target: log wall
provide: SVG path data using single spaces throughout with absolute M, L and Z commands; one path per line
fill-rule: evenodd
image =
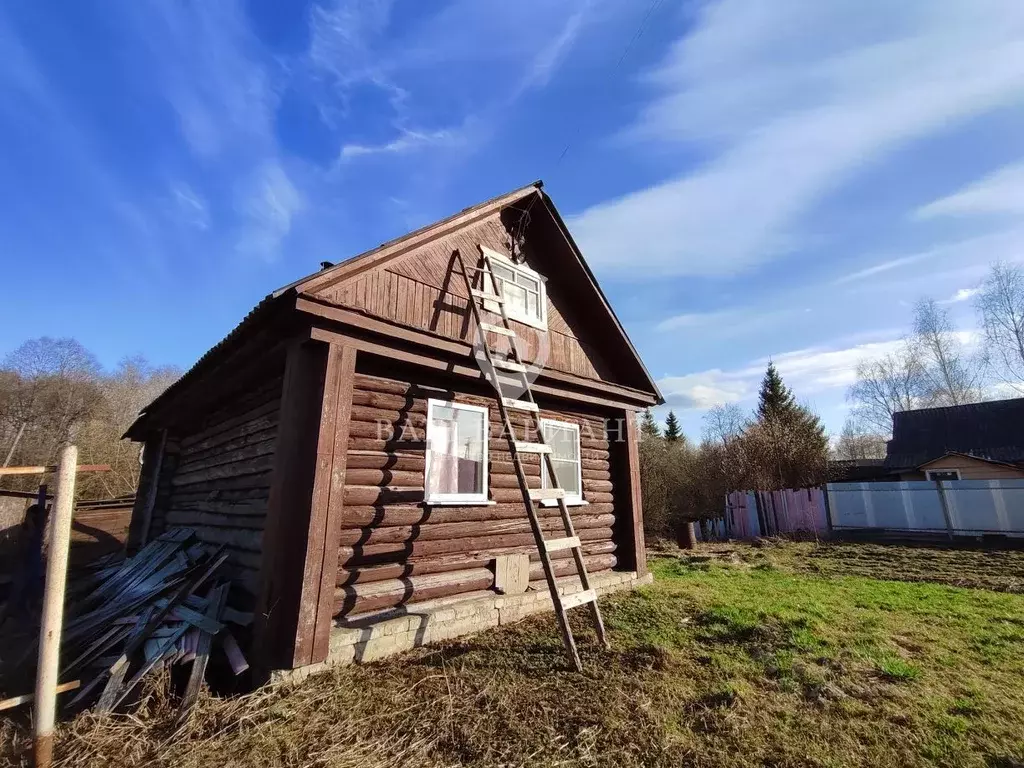
M 460 394 L 379 376 L 357 372 L 354 385 L 335 602 L 335 616 L 348 616 L 434 598 L 489 589 L 494 581 L 490 563 L 499 554 L 530 553 L 533 580 L 543 576 L 494 398 Z M 427 506 L 423 505 L 427 400 L 432 397 L 488 407 L 490 425 L 488 490 L 493 506 Z M 570 508 L 590 572 L 607 571 L 617 565 L 617 542 L 613 532 L 616 516 L 614 485 L 604 419 L 599 415 L 549 410 L 542 404 L 541 417 L 580 423 L 584 505 Z M 542 526 L 553 538 L 563 535 L 557 507 L 540 507 Z M 524 456 L 530 487 L 541 486 L 540 455 Z M 552 553 L 558 574 L 573 573 L 570 551 Z M 512 416 L 518 439 L 528 439 L 523 430 L 531 415 L 517 412 Z
M 178 438 L 165 455 L 154 512 L 152 536 L 167 528 L 181 526 L 193 528 L 200 539 L 214 545 L 225 545 L 229 554 L 225 574 L 252 594 L 257 593 L 262 543 L 280 408 L 282 377 L 278 372 L 253 388 L 211 411 L 194 432 Z

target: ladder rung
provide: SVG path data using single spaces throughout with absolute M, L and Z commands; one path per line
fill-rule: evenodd
M 551 447 L 545 444 L 540 443 L 522 442 L 516 441 L 514 442 L 516 453 L 524 453 L 547 454 L 551 453 Z
M 566 549 L 577 548 L 582 545 L 578 536 L 569 537 L 549 540 L 545 541 L 545 547 L 548 552 L 552 552 Z
M 538 413 L 540 408 L 537 404 L 527 401 L 503 397 L 502 401 L 505 407 L 516 410 Z
M 484 291 L 473 289 L 471 291 L 472 296 L 476 298 L 501 303 L 503 302 L 503 298 L 497 294 L 488 291 Z
M 564 499 L 565 493 L 563 489 L 559 488 L 552 488 L 548 489 L 530 489 L 529 492 L 530 498 L 535 501 L 540 501 Z
M 512 337 L 516 336 L 515 331 L 504 327 L 488 323 L 482 322 L 479 325 L 481 330 L 505 336 Z
M 494 367 L 497 368 L 513 372 L 526 372 L 527 368 L 520 363 L 499 358 L 492 361 Z
M 567 610 L 591 602 L 596 602 L 597 598 L 596 593 L 592 588 L 561 597 L 561 602 L 563 609 Z

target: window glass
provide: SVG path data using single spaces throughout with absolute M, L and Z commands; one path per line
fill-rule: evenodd
M 573 424 L 544 420 L 542 424 L 544 440 L 552 449 L 551 458 L 558 486 L 564 490 L 568 501 L 580 501 L 582 497 L 581 479 L 580 442 L 579 427 Z M 547 488 L 552 487 L 545 462 L 542 462 L 542 487 Z
M 498 283 L 498 288 L 505 300 L 505 309 L 510 318 L 543 328 L 545 323 L 544 310 L 544 295 L 545 289 L 542 281 L 526 268 L 520 268 L 502 261 L 492 255 L 490 260 L 491 266 Z M 483 291 L 492 291 L 489 279 L 484 279 Z
M 493 259 L 491 261 L 492 270 L 498 279 L 513 282 L 515 281 L 515 272 L 510 268 L 509 268 Z
M 426 497 L 428 501 L 486 500 L 486 436 L 487 414 L 486 409 L 431 400 L 429 407 L 430 416 L 427 431 Z

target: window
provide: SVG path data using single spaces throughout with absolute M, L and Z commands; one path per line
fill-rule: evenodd
M 926 479 L 933 481 L 957 481 L 961 480 L 959 470 L 955 469 L 950 470 L 930 470 L 926 471 Z
M 484 249 L 489 257 L 492 269 L 498 284 L 498 289 L 504 297 L 506 314 L 511 319 L 542 329 L 547 328 L 546 291 L 544 280 L 540 275 L 524 265 L 515 264 L 502 254 L 488 249 Z M 486 302 L 485 307 L 494 311 L 499 311 L 497 306 Z M 489 279 L 485 279 L 484 290 L 492 290 Z
M 565 500 L 567 504 L 583 504 L 580 441 L 580 428 L 577 424 L 541 419 L 541 427 L 544 440 L 552 449 L 551 458 L 557 481 L 557 486 L 565 490 Z M 542 488 L 553 488 L 547 468 L 547 462 L 542 460 Z
M 486 408 L 430 399 L 428 405 L 426 467 L 425 472 L 425 500 L 429 503 L 487 503 L 487 476 L 488 412 Z

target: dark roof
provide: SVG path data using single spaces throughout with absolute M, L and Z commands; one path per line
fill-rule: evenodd
M 893 415 L 893 437 L 887 448 L 886 467 L 915 468 L 948 453 L 965 454 L 977 458 L 1009 463 L 1024 461 L 1024 397 L 955 406 L 898 412 Z

